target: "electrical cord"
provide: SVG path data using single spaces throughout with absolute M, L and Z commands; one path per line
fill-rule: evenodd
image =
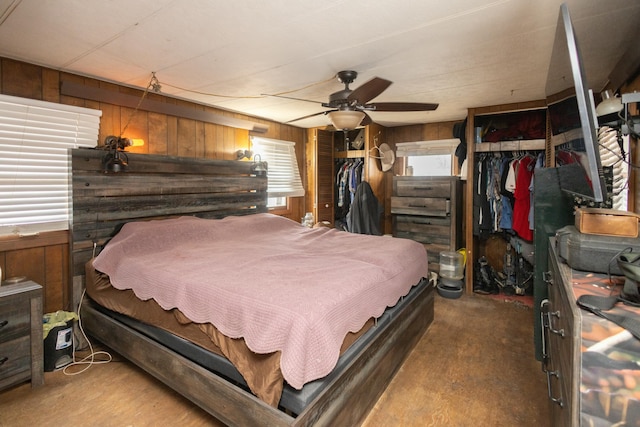
M 94 351 L 92 344 L 85 333 L 82 324 L 81 311 L 82 303 L 86 292 L 86 288 L 82 293 L 77 313 L 78 319 L 78 327 L 83 337 L 87 342 L 90 354 L 82 359 L 80 360 L 76 360 L 75 351 L 76 351 L 75 344 L 75 338 L 73 342 L 73 361 L 64 367 L 63 370 L 64 375 L 70 376 L 77 375 L 84 372 L 94 365 L 99 364 L 105 364 L 111 362 L 113 359 L 110 353 L 106 351 Z M 79 370 L 74 372 L 70 372 L 69 369 L 75 366 L 84 366 Z M 96 356 L 106 356 L 106 359 L 96 359 Z
M 303 87 L 298 88 L 285 91 L 273 94 L 262 94 L 259 96 L 241 96 L 218 94 L 214 93 L 210 93 L 187 89 L 182 87 L 176 86 L 163 81 L 158 83 L 182 91 L 201 95 L 224 98 L 251 99 L 260 99 L 266 96 L 280 96 L 296 92 L 315 86 L 326 83 L 335 79 L 338 76 L 334 74 L 331 78 L 324 80 L 312 83 Z

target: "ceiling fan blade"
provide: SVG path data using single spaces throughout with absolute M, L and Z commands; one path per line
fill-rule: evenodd
M 301 117 L 285 122 L 285 124 L 291 123 L 297 121 L 313 117 L 320 115 L 325 115 L 333 111 L 338 111 L 336 110 L 327 110 L 329 111 L 324 111 L 316 113 L 315 113 Z
M 321 102 L 310 100 L 292 97 L 280 95 L 265 94 L 261 94 L 261 96 L 275 97 L 294 100 L 300 101 L 309 102 L 316 104 L 321 104 Z
M 369 115 L 365 113 L 365 115 L 361 122 L 360 121 L 360 126 L 365 126 L 370 124 L 374 122 L 373 121 Z
M 356 101 L 361 104 L 365 104 L 370 100 L 378 96 L 392 84 L 392 82 L 388 80 L 377 77 L 374 78 L 365 83 L 352 91 L 347 97 L 347 101 L 351 102 Z
M 437 109 L 439 104 L 427 103 L 419 103 L 397 102 L 383 102 L 381 103 L 376 103 L 366 104 L 363 108 L 373 111 L 391 112 L 414 111 L 431 111 Z

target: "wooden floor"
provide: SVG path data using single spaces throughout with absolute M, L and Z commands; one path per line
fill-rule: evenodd
M 549 425 L 546 379 L 534 357 L 533 334 L 533 309 L 519 302 L 508 302 L 470 294 L 454 301 L 436 296 L 434 323 L 419 342 L 362 425 L 366 427 L 391 426 L 530 426 L 543 427 Z M 105 365 L 96 365 L 80 375 L 66 376 L 61 372 L 45 373 L 45 386 L 32 390 L 28 383 L 0 392 L 0 426 L 168 426 L 217 426 L 221 425 L 204 412 L 151 377 L 116 356 L 115 361 Z

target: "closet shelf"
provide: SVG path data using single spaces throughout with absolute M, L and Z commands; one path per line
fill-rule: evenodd
M 577 128 L 555 135 L 551 135 L 551 143 L 554 148 L 558 146 L 575 140 L 582 139 L 583 137 L 582 128 Z
M 348 151 L 338 151 L 334 153 L 334 158 L 360 158 L 365 157 L 365 150 L 350 150 Z
M 513 151 L 540 150 L 545 150 L 545 146 L 546 142 L 545 139 L 535 139 L 531 140 L 524 140 L 506 141 L 482 143 L 474 143 L 474 152 Z

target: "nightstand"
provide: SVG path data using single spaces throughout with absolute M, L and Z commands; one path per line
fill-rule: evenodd
M 0 390 L 30 379 L 33 387 L 44 384 L 43 366 L 44 362 L 43 347 L 43 330 L 42 319 L 43 315 L 42 296 L 42 286 L 32 281 L 25 281 L 13 284 L 3 284 L 0 288 Z

